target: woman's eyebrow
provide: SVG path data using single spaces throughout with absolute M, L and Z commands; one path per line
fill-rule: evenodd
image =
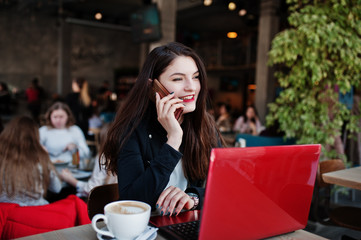
M 179 75 L 182 75 L 183 76 L 187 74 L 181 73 L 174 73 L 169 76 Z
M 176 73 L 171 74 L 170 76 L 178 75 L 182 75 L 183 76 L 187 74 L 181 73 L 176 72 Z M 194 72 L 193 75 L 194 75 L 200 72 L 198 71 Z

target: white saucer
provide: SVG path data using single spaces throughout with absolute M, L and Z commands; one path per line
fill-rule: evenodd
M 59 167 L 57 166 L 61 167 L 64 166 L 68 166 L 70 162 L 71 161 L 58 161 L 56 162 L 51 162 L 55 165 L 53 166 Z
M 107 236 L 97 233 L 97 238 L 100 240 L 116 240 L 116 238 L 114 238 Z M 145 240 L 152 240 L 156 239 L 157 235 L 157 231 L 155 232 L 148 238 Z M 102 228 L 101 229 L 101 230 L 108 231 L 107 227 L 106 226 Z M 148 228 L 154 228 L 149 226 L 148 226 Z

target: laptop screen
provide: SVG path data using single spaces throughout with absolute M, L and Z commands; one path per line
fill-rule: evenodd
M 207 181 L 205 200 L 202 212 L 200 234 L 199 239 L 216 239 L 222 237 L 222 239 L 258 239 L 281 234 L 304 228 L 306 226 L 311 202 L 321 148 L 319 144 L 313 145 L 298 145 L 282 146 L 235 148 L 218 148 L 212 150 Z

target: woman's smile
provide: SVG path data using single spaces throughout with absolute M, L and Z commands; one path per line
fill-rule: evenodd
M 190 95 L 183 97 L 178 97 L 184 101 L 182 102 L 191 102 L 195 100 L 194 95 Z

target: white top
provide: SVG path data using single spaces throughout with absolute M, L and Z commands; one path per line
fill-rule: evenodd
M 182 166 L 182 160 L 180 160 L 177 164 L 170 176 L 170 178 L 168 183 L 164 190 L 168 188 L 170 186 L 174 186 L 179 188 L 184 191 L 186 190 L 188 183 L 187 179 L 185 178 Z M 163 210 L 165 214 L 168 210 L 160 209 L 156 209 L 155 215 L 159 215 Z
M 174 186 L 179 188 L 184 191 L 186 190 L 188 183 L 187 179 L 185 178 L 182 166 L 182 160 L 180 160 L 177 164 L 170 176 L 170 177 L 169 181 L 165 189 L 169 187 L 170 186 Z
M 99 164 L 96 162 L 94 166 L 93 171 L 91 177 L 87 182 L 83 181 L 78 181 L 76 186 L 77 192 L 77 196 L 82 197 L 87 197 L 89 193 L 94 187 L 102 185 L 107 184 L 117 183 L 117 175 L 113 176 L 110 172 L 108 176 L 106 169 L 105 171 L 103 164 L 102 166 L 101 164 L 102 168 L 99 168 Z M 104 161 L 104 158 L 100 159 Z M 95 158 L 98 159 L 98 156 Z
M 236 121 L 233 127 L 233 131 L 243 133 L 251 134 L 252 132 L 252 130 L 250 126 L 250 121 L 249 119 L 246 123 L 243 115 L 236 120 Z M 256 124 L 255 122 L 257 133 L 258 135 L 263 129 L 263 128 L 259 120 L 257 118 L 256 120 Z
M 49 203 L 43 196 L 45 191 L 42 186 L 42 183 L 38 183 L 37 186 L 37 191 L 33 192 L 26 191 L 22 191 L 16 195 L 14 196 L 8 196 L 5 191 L 1 194 L 0 195 L 0 202 L 15 203 L 19 204 L 21 206 L 33 206 L 44 205 Z M 57 193 L 61 192 L 62 184 L 57 174 L 54 170 L 51 170 L 50 175 L 50 180 L 49 185 L 47 190 L 49 190 L 53 192 Z M 42 169 L 40 165 L 39 166 L 40 174 L 42 174 Z
M 53 163 L 56 160 L 61 160 L 65 162 L 72 162 L 72 154 L 70 151 L 62 152 L 68 144 L 73 143 L 77 145 L 79 152 L 80 158 L 86 158 L 90 156 L 90 151 L 83 133 L 81 129 L 78 126 L 74 125 L 68 128 L 62 129 L 53 128 L 46 126 L 42 126 L 39 130 L 40 138 L 40 142 L 46 149 L 49 153 L 50 158 Z

